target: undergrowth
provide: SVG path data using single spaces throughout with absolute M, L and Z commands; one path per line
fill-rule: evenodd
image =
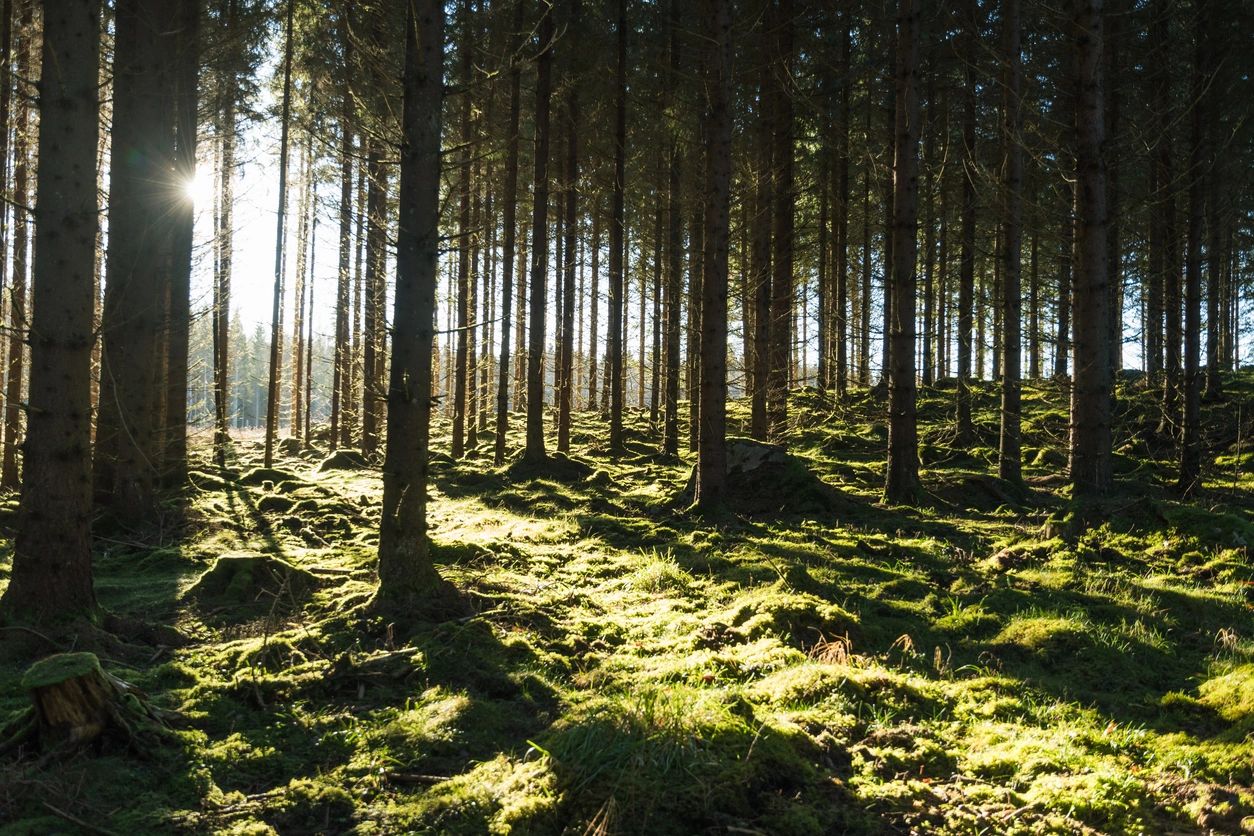
M 481 434 L 477 458 L 432 460 L 432 532 L 439 569 L 473 602 L 474 614 L 442 624 L 382 625 L 357 614 L 372 592 L 380 487 L 377 470 L 288 442 L 275 469 L 260 469 L 260 443 L 240 438 L 225 472 L 199 451 L 179 528 L 99 538 L 95 564 L 100 601 L 116 613 L 175 624 L 193 643 L 103 664 L 184 717 L 173 743 L 145 754 L 89 750 L 67 760 L 0 762 L 0 834 L 66 832 L 76 819 L 113 833 L 902 833 L 1254 832 L 1254 520 L 1248 416 L 1254 376 L 1227 379 L 1228 401 L 1207 405 L 1208 490 L 1187 504 L 1172 495 L 1174 448 L 1156 435 L 1155 397 L 1131 383 L 1119 392 L 1118 488 L 1078 525 L 1065 489 L 1066 395 L 1055 383 L 1024 387 L 1024 487 L 1006 486 L 995 477 L 996 390 L 975 387 L 977 443 L 959 447 L 952 436 L 952 389 L 921 390 L 924 508 L 881 505 L 883 405 L 864 391 L 841 403 L 807 390 L 793 395 L 788 460 L 721 517 L 692 518 L 682 499 L 692 462 L 658 455 L 645 415 L 629 415 L 628 454 L 611 460 L 596 416 L 578 416 L 572 457 L 551 468 L 490 467 L 491 436 Z M 11 716 L 26 705 L 19 664 L 0 668 L 0 711 Z M 733 433 L 748 432 L 745 405 L 732 405 Z M 433 450 L 447 450 L 447 423 L 437 424 Z M 3 541 L 0 584 L 6 583 L 11 542 Z

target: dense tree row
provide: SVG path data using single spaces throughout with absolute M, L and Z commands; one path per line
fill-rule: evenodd
M 839 398 L 867 386 L 887 401 L 886 499 L 909 504 L 920 492 L 915 390 L 953 380 L 955 437 L 972 441 L 971 379 L 1001 381 L 1000 476 L 1019 482 L 1021 379 L 1069 379 L 1072 402 L 1069 476 L 1080 498 L 1110 487 L 1112 385 L 1127 356 L 1162 393 L 1161 434 L 1180 443 L 1180 490 L 1195 491 L 1201 477 L 1200 398 L 1219 394 L 1220 371 L 1238 364 L 1252 229 L 1249 9 L 1212 0 L 1071 0 L 1064 8 L 1019 0 L 832 4 L 777 0 L 570 0 L 409 0 L 374 3 L 316 0 L 75 0 L 5 0 L 0 21 L 0 174 L 11 197 L 0 217 L 7 284 L 3 483 L 23 486 L 23 526 L 3 614 L 40 621 L 58 613 L 92 614 L 88 525 L 93 505 L 135 530 L 154 518 L 160 495 L 186 479 L 188 410 L 209 375 L 217 462 L 228 464 L 231 426 L 248 414 L 265 425 L 268 462 L 280 431 L 304 443 L 325 417 L 328 443 L 382 460 L 385 488 L 378 605 L 445 597 L 425 554 L 425 482 L 431 415 L 442 408 L 451 420 L 451 456 L 510 457 L 506 430 L 525 426 L 524 461 L 537 466 L 570 449 L 573 410 L 603 412 L 611 454 L 624 451 L 623 411 L 647 408 L 663 452 L 696 451 L 695 508 L 717 507 L 725 486 L 728 394 L 748 399 L 747 435 L 787 442 L 789 390 L 810 385 Z M 231 324 L 236 180 L 243 131 L 259 131 L 278 143 L 278 189 L 270 336 L 244 343 Z M 185 192 L 197 162 L 213 170 L 209 361 L 198 367 L 192 345 L 193 212 Z M 106 236 L 84 214 L 100 178 L 107 197 Z M 319 260 L 335 264 L 334 292 L 315 294 Z M 336 253 L 319 251 L 319 223 L 335 228 Z M 325 352 L 314 323 L 333 322 Z M 265 97 L 260 68 L 271 62 L 274 78 Z

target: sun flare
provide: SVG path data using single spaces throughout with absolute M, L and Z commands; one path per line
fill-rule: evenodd
M 212 201 L 214 184 L 211 172 L 206 169 L 201 169 L 191 178 L 184 181 L 182 189 L 185 197 L 191 200 L 194 206 L 201 207 L 209 205 Z

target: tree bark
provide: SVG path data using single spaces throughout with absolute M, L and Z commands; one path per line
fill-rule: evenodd
M 124 523 L 135 527 L 156 516 L 156 490 L 162 461 L 160 416 L 166 395 L 160 364 L 152 361 L 159 355 L 171 274 L 172 223 L 169 211 L 169 195 L 173 189 L 175 126 L 172 97 L 167 94 L 177 25 L 175 5 L 155 0 L 124 0 L 117 5 L 115 26 L 114 99 L 106 293 L 103 317 L 104 367 L 96 456 L 98 501 Z
M 1023 154 L 1021 137 L 1022 125 L 1021 102 L 1021 48 L 1019 0 L 1003 0 L 1002 9 L 1004 78 L 1003 89 L 1004 206 L 1002 232 L 1003 265 L 1002 272 L 1003 332 L 1001 373 L 1001 425 L 999 455 L 999 477 L 1013 483 L 1021 482 L 1021 261 Z
M 567 131 L 566 178 L 563 302 L 560 312 L 563 337 L 557 361 L 558 438 L 557 449 L 563 453 L 569 453 L 573 388 L 573 340 L 575 293 L 578 180 L 579 176 L 578 139 L 579 104 L 577 86 L 572 78 L 566 101 Z M 578 27 L 579 1 L 575 0 L 571 7 L 571 18 L 567 23 L 573 31 Z
M 341 86 L 340 142 L 340 172 L 341 186 L 339 210 L 339 243 L 336 300 L 335 337 L 330 428 L 332 450 L 351 446 L 352 426 L 346 409 L 351 397 L 351 361 L 349 323 L 353 211 L 353 167 L 354 145 L 352 74 L 352 41 L 350 33 L 350 19 L 352 4 L 346 0 L 341 0 L 337 32 L 341 47 L 344 75 Z
M 1109 360 L 1108 340 L 1109 274 L 1106 262 L 1107 248 L 1106 183 L 1102 150 L 1104 135 L 1102 37 L 1102 0 L 1072 0 L 1073 15 L 1071 36 L 1074 42 L 1076 193 L 1075 362 L 1070 464 L 1073 489 L 1077 497 L 1098 497 L 1108 490 L 1111 483 L 1111 412 L 1112 376 Z
M 91 478 L 91 358 L 94 339 L 94 266 L 97 225 L 97 191 L 98 63 L 101 28 L 100 0 L 46 0 L 44 7 L 44 48 L 42 62 L 34 262 L 34 288 L 30 382 L 30 412 L 24 450 L 25 469 L 10 579 L 0 603 L 0 621 L 44 625 L 94 617 L 98 612 L 92 584 L 90 524 L 92 513 Z
M 398 239 L 393 351 L 388 393 L 387 434 L 383 479 L 384 487 L 379 547 L 377 607 L 397 610 L 413 617 L 413 605 L 445 597 L 447 589 L 431 561 L 426 519 L 429 426 L 432 404 L 432 352 L 439 239 L 440 145 L 443 86 L 444 12 L 440 0 L 415 0 L 408 4 L 406 32 Z
M 1204 107 L 1209 70 L 1207 66 L 1209 28 L 1207 19 L 1209 8 L 1208 0 L 1199 0 L 1195 7 L 1195 53 L 1192 70 L 1191 113 L 1191 128 L 1185 282 L 1184 367 L 1182 444 L 1177 489 L 1185 496 L 1194 496 L 1202 487 L 1201 470 L 1201 371 L 1200 367 L 1202 239 L 1205 199 L 1203 188 L 1208 179 L 1204 170 L 1206 155 L 1206 120 L 1208 115 Z
M 384 391 L 385 359 L 387 355 L 387 332 L 385 319 L 386 289 L 386 266 L 388 222 L 388 171 L 383 162 L 378 143 L 371 142 L 367 162 L 369 177 L 367 203 L 368 227 L 366 247 L 363 370 L 362 403 L 362 450 L 364 457 L 373 458 L 378 450 Z
M 21 484 L 18 455 L 21 444 L 23 387 L 28 326 L 27 311 L 29 260 L 29 227 L 28 211 L 32 145 L 34 141 L 35 125 L 29 100 L 26 96 L 19 96 L 14 129 L 14 152 L 13 209 L 14 229 L 12 275 L 9 297 L 9 331 L 3 431 L 3 459 L 0 465 L 0 486 L 16 490 Z M 20 43 L 16 72 L 20 84 L 32 78 L 36 58 L 34 14 L 35 0 L 28 0 L 22 5 Z
M 972 372 L 972 346 L 976 229 L 976 203 L 975 180 L 977 174 L 976 147 L 976 75 L 972 57 L 966 61 L 962 130 L 963 162 L 957 327 L 957 347 L 956 428 L 959 445 L 970 443 L 974 438 L 969 389 Z M 974 56 L 975 52 L 978 7 L 974 0 L 969 0 L 964 7 L 964 36 L 957 41 L 966 44 L 968 56 Z
M 280 147 L 278 197 L 270 345 L 269 371 L 264 452 L 264 467 L 272 467 L 275 440 L 277 435 L 280 404 L 281 348 L 284 283 L 287 193 L 291 100 L 291 85 L 294 39 L 293 25 L 295 0 L 288 0 L 286 13 L 285 38 L 280 123 Z
M 610 449 L 613 456 L 623 453 L 624 376 L 623 372 L 624 348 L 624 300 L 625 278 L 624 262 L 625 224 L 624 191 L 625 187 L 627 86 L 627 33 L 626 0 L 617 0 L 617 55 L 614 145 L 615 155 L 611 213 L 609 283 L 609 311 L 608 322 L 609 338 L 610 416 Z
M 701 329 L 700 428 L 695 503 L 699 509 L 712 509 L 721 503 L 726 491 L 727 460 L 725 439 L 727 384 L 726 380 L 728 267 L 732 126 L 732 20 L 730 0 L 704 0 L 704 18 L 708 26 L 704 74 L 708 100 L 703 129 L 707 151 Z
M 779 440 L 787 430 L 789 374 L 793 332 L 791 322 L 794 305 L 794 279 L 793 274 L 795 205 L 794 182 L 794 117 L 791 84 L 795 57 L 793 32 L 794 24 L 793 0 L 773 0 L 773 22 L 776 36 L 773 75 L 774 118 L 772 143 L 776 154 L 774 170 L 772 250 L 770 361 L 767 378 L 768 437 Z
M 913 0 L 899 0 L 897 17 L 896 84 L 896 129 L 893 202 L 892 347 L 890 354 L 888 452 L 884 498 L 890 502 L 913 504 L 919 493 L 916 399 L 916 286 L 919 114 L 918 91 L 918 11 Z
M 550 111 L 552 88 L 553 45 L 556 29 L 551 6 L 547 5 L 543 9 L 539 32 L 541 51 L 538 57 L 535 115 L 535 140 L 530 293 L 530 325 L 529 330 L 525 459 L 534 463 L 547 459 L 544 435 L 544 396 L 543 357 L 545 345 L 546 279 L 548 252 L 548 213 L 549 193 L 548 170 L 550 147 Z
M 519 143 L 521 68 L 517 54 L 521 47 L 524 7 L 524 0 L 518 0 L 515 5 L 512 30 L 513 58 L 510 68 L 510 93 L 508 143 L 505 173 L 503 221 L 503 236 L 500 345 L 494 448 L 494 463 L 499 466 L 504 462 L 509 418 L 509 397 L 510 347 L 513 305 L 514 264 L 517 229 L 517 202 L 519 162 Z

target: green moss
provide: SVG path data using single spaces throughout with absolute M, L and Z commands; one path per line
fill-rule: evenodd
M 1019 649 L 1046 659 L 1055 659 L 1078 652 L 1091 644 L 1091 639 L 1084 624 L 1070 616 L 1017 616 L 992 639 L 993 644 L 1001 647 Z
M 30 666 L 21 678 L 21 687 L 26 690 L 33 690 L 61 683 L 71 679 L 101 672 L 100 661 L 94 653 L 86 652 L 57 653 L 39 661 Z
M 288 603 L 306 599 L 316 585 L 314 575 L 277 557 L 265 555 L 226 555 L 218 558 L 210 569 L 203 573 L 187 591 L 186 596 L 202 605 L 230 603 L 241 604 L 271 604 L 277 598 Z
M 1223 718 L 1240 727 L 1247 728 L 1254 727 L 1254 664 L 1247 664 L 1235 668 L 1227 673 L 1208 679 L 1199 686 L 1199 702 L 1212 709 Z

